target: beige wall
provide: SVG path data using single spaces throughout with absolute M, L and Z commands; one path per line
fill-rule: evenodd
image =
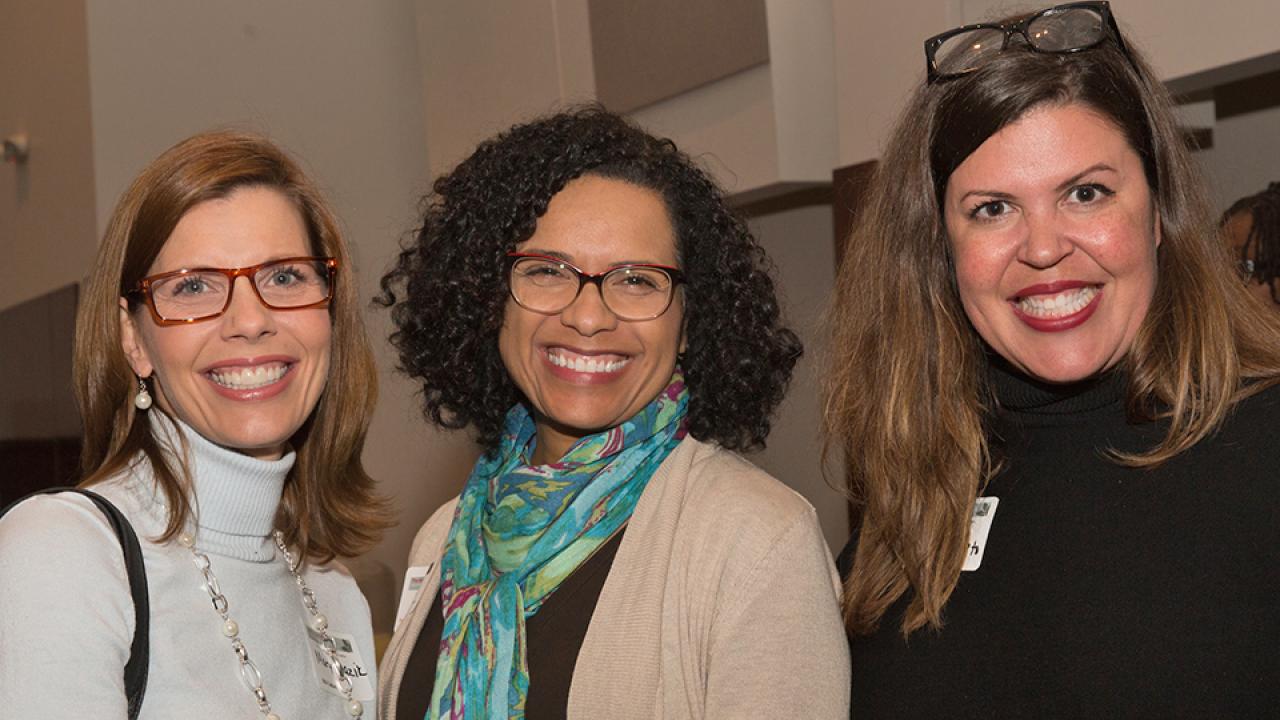
M 1194 153 L 1208 177 L 1213 206 L 1216 211 L 1224 211 L 1237 199 L 1263 191 L 1271 182 L 1280 181 L 1280 108 L 1274 106 L 1216 121 L 1213 130 L 1213 148 Z
M 773 82 L 769 64 L 753 68 L 657 103 L 631 114 L 632 118 L 653 133 L 675 139 L 682 150 L 700 159 L 729 194 L 740 193 L 771 185 L 777 181 L 780 170 L 778 149 L 774 140 L 778 131 L 774 115 Z
M 520 120 L 556 110 L 566 103 L 588 101 L 594 98 L 594 76 L 591 70 L 591 52 L 586 0 L 495 0 L 484 2 L 451 2 L 447 0 L 419 0 L 416 4 L 421 67 L 421 97 L 425 99 L 426 133 L 431 178 L 443 173 L 468 155 L 478 142 Z
M 93 165 L 90 117 L 89 65 L 87 56 L 85 6 L 84 1 L 6 0 L 0 13 L 0 139 L 20 131 L 30 135 L 31 156 L 26 165 L 0 164 L 0 249 L 6 261 L 0 264 L 0 309 L 7 308 L 81 279 L 95 248 Z
M 633 118 L 656 133 L 674 138 L 688 153 L 702 158 L 728 192 L 757 198 L 796 184 L 829 182 L 837 150 L 836 77 L 839 71 L 833 46 L 831 3 L 826 0 L 768 0 L 766 4 L 769 38 L 769 62 L 665 100 L 631 114 Z
M 815 507 L 833 553 L 838 553 L 848 538 L 848 505 L 844 495 L 832 489 L 824 475 L 821 459 L 821 443 L 817 431 L 820 419 L 820 370 L 826 349 L 823 315 L 834 281 L 833 217 L 829 205 L 819 205 L 788 210 L 752 219 L 748 224 L 775 263 L 784 316 L 788 325 L 799 334 L 806 350 L 797 366 L 788 394 L 776 416 L 767 449 L 749 458 L 805 496 Z M 840 464 L 835 462 L 828 473 L 837 482 L 841 477 Z

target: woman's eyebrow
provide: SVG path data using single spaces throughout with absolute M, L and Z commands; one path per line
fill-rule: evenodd
M 1095 172 L 1106 171 L 1116 172 L 1115 168 L 1105 163 L 1097 163 L 1069 178 L 1058 185 L 1055 190 L 1059 192 L 1063 191 L 1076 184 L 1079 180 L 1088 175 Z
M 574 262 L 571 256 L 563 252 L 530 247 L 517 251 L 521 254 L 527 254 L 540 255 L 560 259 L 572 264 Z
M 625 259 L 616 261 L 609 262 L 607 266 L 611 268 L 616 267 L 632 265 L 648 265 L 675 266 L 675 263 L 664 262 L 652 259 Z M 574 265 L 576 261 L 568 254 L 564 252 L 534 248 L 527 248 L 519 252 L 523 254 L 532 254 L 541 255 L 563 260 Z
M 993 190 L 974 189 L 967 192 L 959 198 L 958 202 L 962 203 L 971 196 L 979 196 L 1005 200 L 1013 199 L 1014 195 L 1006 192 Z

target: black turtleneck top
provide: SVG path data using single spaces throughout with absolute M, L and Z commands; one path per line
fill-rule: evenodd
M 1162 423 L 1128 423 L 1119 374 L 1067 387 L 1040 385 L 1010 371 L 995 368 L 991 377 L 1000 408 L 992 427 L 993 448 L 1005 461 L 1004 470 L 979 494 L 999 498 L 979 568 L 963 574 L 944 611 L 944 628 L 918 630 L 904 641 L 900 628 L 906 597 L 890 609 L 876 634 L 853 639 L 852 714 L 859 718 L 1280 718 L 1280 388 L 1272 388 L 1241 402 L 1216 434 L 1153 470 L 1127 468 L 1105 458 L 1105 450 L 1139 451 L 1151 448 L 1165 433 Z M 845 573 L 856 535 L 840 558 Z

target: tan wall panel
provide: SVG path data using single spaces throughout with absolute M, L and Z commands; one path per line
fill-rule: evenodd
M 562 98 L 557 41 L 556 3 L 515 0 L 458 3 L 435 0 L 419 0 L 417 18 L 422 74 L 422 95 L 425 99 L 426 135 L 432 178 L 447 171 L 472 152 L 477 143 L 517 121 L 557 109 Z
M 765 0 L 588 0 L 597 94 L 601 101 L 617 112 L 628 112 L 769 61 L 769 45 Z
M 731 195 L 774 184 L 779 176 L 778 148 L 775 140 L 777 132 L 768 66 L 759 66 L 630 113 L 630 117 L 655 135 L 673 138 L 682 150 L 695 157 Z
M 6 0 L 0 18 L 0 137 L 23 131 L 30 136 L 31 154 L 27 165 L 0 164 L 0 249 L 6 261 L 0 265 L 0 310 L 80 279 L 95 248 L 93 163 L 85 8 L 84 1 Z

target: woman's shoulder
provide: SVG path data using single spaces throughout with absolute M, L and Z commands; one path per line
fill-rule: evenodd
M 687 438 L 669 459 L 671 464 L 657 489 L 662 496 L 645 510 L 646 518 L 636 527 L 655 548 L 670 543 L 673 567 L 681 569 L 678 574 L 714 578 L 720 586 L 734 589 L 722 597 L 727 601 L 730 596 L 746 601 L 767 586 L 760 578 L 789 577 L 801 587 L 831 589 L 830 599 L 834 599 L 837 580 L 826 542 L 814 508 L 804 497 L 738 454 L 715 445 Z
M 20 554 L 36 551 L 41 555 L 68 552 L 81 556 L 85 553 L 95 553 L 109 540 L 108 548 L 119 544 L 107 518 L 88 497 L 75 491 L 31 496 L 13 506 L 0 520 L 0 558 L 7 562 Z
M 763 524 L 785 527 L 800 519 L 811 518 L 816 524 L 816 514 L 812 506 L 802 495 L 737 453 L 713 444 L 687 438 L 677 452 L 686 451 L 688 493 L 685 503 L 685 510 L 707 512 L 722 520 L 740 517 L 754 525 Z
M 1205 451 L 1211 453 L 1236 450 L 1247 451 L 1252 459 L 1273 458 L 1280 460 L 1280 381 L 1261 381 L 1255 388 L 1246 388 L 1246 395 L 1234 403 L 1213 433 L 1207 439 Z
M 15 693 L 0 692 L 17 716 L 45 716 L 52 706 L 76 710 L 95 709 L 94 716 L 124 716 L 123 670 L 134 634 L 135 614 L 121 547 L 105 516 L 88 498 L 73 492 L 27 498 L 0 519 L 0 667 L 5 668 L 7 687 L 22 688 Z M 75 714 L 53 713 L 68 718 Z M 65 670 L 77 667 L 70 675 Z
M 650 505 L 645 513 L 666 516 L 672 524 L 676 545 L 695 555 L 694 562 L 749 567 L 769 557 L 797 558 L 824 554 L 826 546 L 816 512 L 805 498 L 741 456 L 718 446 L 687 438 L 668 460 L 671 464 L 661 482 L 659 502 Z
M 10 509 L 0 521 L 0 604 L 16 612 L 26 609 L 38 613 L 56 607 L 75 607 L 94 602 L 122 607 L 131 603 L 121 544 L 105 515 L 86 497 L 75 492 L 32 496 Z
M 118 571 L 123 580 L 123 557 L 120 540 L 103 510 L 82 492 L 67 491 L 30 496 L 13 506 L 0 520 L 0 565 L 7 571 L 18 565 L 28 565 L 31 558 L 57 558 L 56 567 L 45 568 L 47 573 L 77 574 L 90 566 Z M 144 478 L 125 471 L 84 489 L 99 496 L 115 507 L 125 519 L 140 542 L 145 546 L 149 538 L 162 533 L 165 523 L 162 506 L 156 506 L 154 497 L 146 490 Z

